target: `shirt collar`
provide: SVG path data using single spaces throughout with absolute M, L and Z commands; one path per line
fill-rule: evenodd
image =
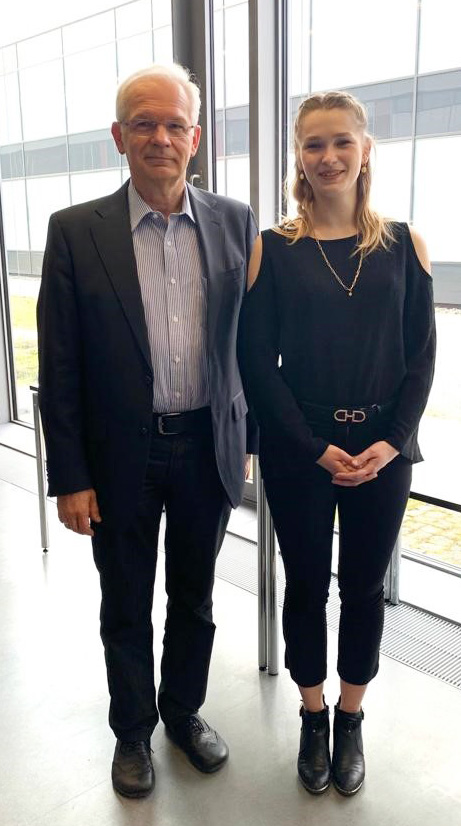
M 142 198 L 137 191 L 130 178 L 128 189 L 128 201 L 131 230 L 133 232 L 146 215 L 156 213 Z M 185 186 L 182 204 L 180 212 L 173 214 L 182 215 L 186 215 L 195 224 L 195 219 L 192 211 L 189 194 L 187 186 Z

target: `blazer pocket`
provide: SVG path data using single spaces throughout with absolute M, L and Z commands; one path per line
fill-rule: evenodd
M 243 391 L 242 389 L 232 400 L 232 415 L 234 420 L 237 421 L 245 416 L 248 412 L 248 408 Z

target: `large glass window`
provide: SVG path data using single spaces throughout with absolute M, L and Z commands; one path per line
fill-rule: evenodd
M 49 216 L 55 210 L 115 191 L 129 175 L 129 170 L 117 151 L 110 133 L 110 126 L 115 116 L 115 100 L 117 81 L 157 60 L 170 63 L 172 55 L 171 4 L 164 0 L 138 0 L 110 7 L 110 0 L 81 0 L 79 5 L 74 4 L 75 18 L 66 6 L 66 25 L 53 29 L 53 14 L 46 3 L 37 7 L 34 36 L 0 48 L 0 166 L 2 206 L 8 275 L 8 290 L 12 328 L 10 332 L 14 356 L 13 364 L 15 409 L 12 414 L 25 422 L 32 419 L 30 385 L 36 380 L 37 366 L 35 308 Z M 28 34 L 33 27 L 31 13 L 28 20 Z
M 453 0 L 422 0 L 421 5 L 420 47 L 419 66 L 419 72 L 428 72 L 451 68 L 459 67 L 461 61 L 460 54 L 461 4 Z
M 69 133 L 84 131 L 103 128 L 112 122 L 115 116 L 115 98 L 117 85 L 116 56 L 115 42 L 87 51 L 71 55 L 65 58 L 65 73 L 68 128 Z
M 21 108 L 24 138 L 25 141 L 34 140 L 66 133 L 66 121 L 63 68 L 61 60 L 54 60 L 49 62 L 27 68 L 20 71 L 19 76 L 21 99 Z M 44 104 L 46 100 L 54 101 L 52 106 Z
M 217 169 L 217 189 L 219 193 L 226 194 L 246 202 L 249 202 L 249 116 L 248 111 L 249 89 L 248 36 L 248 2 L 225 2 L 214 0 L 214 50 Z
M 367 0 L 354 0 L 346 3 L 335 0 L 312 0 L 312 91 L 325 90 L 385 79 L 404 77 L 414 72 L 417 23 L 417 3 L 392 0 L 372 4 Z M 309 36 L 307 28 L 305 38 Z

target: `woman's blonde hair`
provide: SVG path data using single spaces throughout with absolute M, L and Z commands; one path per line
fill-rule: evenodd
M 301 123 L 305 116 L 311 112 L 319 110 L 345 109 L 353 114 L 364 137 L 373 145 L 373 141 L 367 130 L 368 122 L 365 108 L 356 97 L 346 92 L 333 91 L 329 92 L 313 94 L 300 104 L 294 125 L 294 139 L 296 159 L 295 166 L 295 177 L 290 189 L 297 204 L 297 218 L 285 217 L 276 231 L 288 238 L 294 243 L 307 235 L 314 235 L 313 214 L 314 192 L 306 177 L 301 177 L 302 170 L 298 158 L 298 140 Z M 356 217 L 359 239 L 356 251 L 367 255 L 379 246 L 387 248 L 394 239 L 391 222 L 370 208 L 371 169 L 368 161 L 364 172 L 360 173 L 357 182 L 357 198 Z

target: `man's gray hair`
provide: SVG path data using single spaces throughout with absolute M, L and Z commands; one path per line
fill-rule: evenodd
M 184 89 L 190 102 L 191 107 L 192 125 L 196 125 L 198 121 L 201 103 L 200 98 L 200 90 L 198 85 L 187 68 L 179 64 L 174 63 L 167 65 L 155 64 L 134 73 L 121 83 L 118 89 L 116 100 L 116 117 L 119 122 L 123 121 L 126 117 L 126 106 L 127 100 L 131 86 L 137 81 L 144 78 L 157 77 L 166 79 L 178 82 Z

